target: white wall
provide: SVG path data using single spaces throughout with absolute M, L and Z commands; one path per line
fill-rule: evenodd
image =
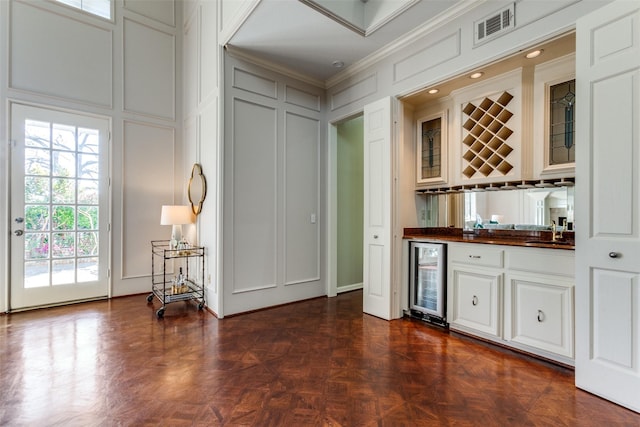
M 223 259 L 223 313 L 225 315 L 327 294 L 326 281 L 320 272 L 324 270 L 325 222 L 321 208 L 325 203 L 323 171 L 327 165 L 321 154 L 326 151 L 322 143 L 326 138 L 322 112 L 323 90 L 264 69 L 227 54 L 225 60 L 224 192 L 222 206 L 224 210 Z
M 183 2 L 183 118 L 183 137 L 184 143 L 183 160 L 183 169 L 186 175 L 190 174 L 194 163 L 200 163 L 207 185 L 207 193 L 201 213 L 198 217 L 197 224 L 188 230 L 192 238 L 205 248 L 205 297 L 208 308 L 217 314 L 221 312 L 219 283 L 221 282 L 219 263 L 220 254 L 219 249 L 220 223 L 219 186 L 221 182 L 219 176 L 222 170 L 221 159 L 219 108 L 220 96 L 219 84 L 220 76 L 219 68 L 221 63 L 218 42 L 218 2 L 206 0 L 196 0 Z
M 66 109 L 110 118 L 112 126 L 111 159 L 112 196 L 111 263 L 112 296 L 146 292 L 150 290 L 150 240 L 163 238 L 171 232 L 168 227 L 159 225 L 160 205 L 180 202 L 185 180 L 181 159 L 181 112 L 177 107 L 181 102 L 181 53 L 182 35 L 178 29 L 182 13 L 173 0 L 158 2 L 116 1 L 113 21 L 108 21 L 54 2 L 39 0 L 26 2 L 12 0 L 0 2 L 0 29 L 3 42 L 0 46 L 0 139 L 0 186 L 2 193 L 0 200 L 0 222 L 5 228 L 9 223 L 6 213 L 8 209 L 8 107 L 11 102 L 28 103 L 46 107 Z M 7 310 L 8 268 L 8 233 L 0 233 L 0 311 Z

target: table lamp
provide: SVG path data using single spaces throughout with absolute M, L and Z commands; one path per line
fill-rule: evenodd
M 161 213 L 161 225 L 172 225 L 172 231 L 170 243 L 170 248 L 174 250 L 182 239 L 182 225 L 193 223 L 193 214 L 190 205 L 163 205 Z

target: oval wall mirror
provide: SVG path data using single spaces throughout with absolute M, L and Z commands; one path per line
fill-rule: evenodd
M 201 164 L 195 163 L 192 168 L 191 174 L 188 185 L 188 198 L 194 215 L 199 215 L 202 209 L 202 206 L 205 199 L 207 190 L 206 180 L 202 172 Z

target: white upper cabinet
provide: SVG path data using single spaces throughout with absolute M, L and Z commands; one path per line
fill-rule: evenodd
M 575 173 L 575 110 L 576 106 L 575 87 L 575 53 L 535 66 L 533 86 L 534 93 L 533 114 L 533 171 L 535 179 L 573 177 Z
M 417 186 L 422 186 L 436 184 L 446 184 L 448 179 L 447 171 L 448 171 L 448 110 L 441 110 L 419 118 L 416 124 L 417 133 L 416 138 L 416 182 Z

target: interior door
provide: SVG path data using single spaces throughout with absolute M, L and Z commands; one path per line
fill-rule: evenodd
M 578 143 L 576 164 L 576 210 L 580 212 L 580 224 L 576 223 L 576 386 L 640 412 L 640 262 L 640 101 L 640 3 L 636 1 L 616 1 L 579 20 L 577 25 L 576 68 L 578 126 L 576 136 Z
M 109 237 L 108 188 L 109 183 L 108 164 L 108 152 L 109 120 L 16 104 L 12 104 L 11 137 L 12 141 L 11 162 L 11 261 L 10 309 L 14 310 L 107 296 L 108 288 Z
M 364 107 L 364 225 L 363 274 L 363 312 L 388 320 L 392 318 L 391 266 L 392 224 L 391 209 L 392 157 L 391 143 L 392 139 L 392 98 L 385 98 Z

